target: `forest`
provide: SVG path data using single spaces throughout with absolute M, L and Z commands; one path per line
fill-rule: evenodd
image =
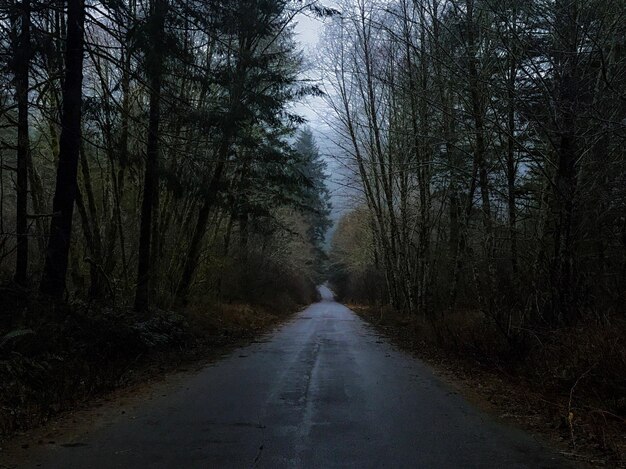
M 322 274 L 323 244 L 330 210 L 329 193 L 325 185 L 325 166 L 310 128 L 292 108 L 295 102 L 322 93 L 316 84 L 302 78 L 303 58 L 293 32 L 296 15 L 325 16 L 326 10 L 298 2 L 242 0 L 208 2 L 157 0 L 148 1 L 6 0 L 0 6 L 0 378 L 3 407 L 2 430 L 24 423 L 8 415 L 30 398 L 38 399 L 37 382 L 60 380 L 58 355 L 94 354 L 96 364 L 166 342 L 177 342 L 185 321 L 197 320 L 216 335 L 230 324 L 215 311 L 230 308 L 249 322 L 250 310 L 284 314 L 312 301 Z M 60 385 L 71 393 L 72 381 Z
M 321 60 L 329 89 L 327 99 L 344 157 L 339 159 L 355 208 L 342 216 L 333 239 L 330 253 L 332 281 L 343 301 L 373 305 L 378 322 L 399 311 L 399 328 L 418 341 L 430 342 L 491 367 L 532 380 L 543 394 L 553 390 L 564 395 L 562 415 L 571 416 L 565 426 L 578 423 L 581 414 L 596 422 L 614 419 L 623 431 L 626 389 L 626 126 L 626 3 L 622 1 L 530 0 L 389 0 L 341 1 L 342 17 L 327 28 Z
M 626 442 L 626 0 L 166 0 L 1 0 L 0 5 L 0 438 L 36 425 L 80 401 L 142 379 L 146 372 L 258 334 L 318 299 L 317 286 L 327 281 L 339 300 L 414 351 L 427 350 L 460 360 L 540 397 L 524 402 L 534 412 L 553 413 L 573 446 L 588 445 L 622 459 Z M 318 20 L 324 27 L 312 61 L 304 52 L 295 28 L 302 16 Z M 324 104 L 325 135 L 298 112 L 298 105 L 311 99 Z M 343 206 L 333 227 L 333 205 Z
M 203 293 L 232 296 L 240 293 L 220 291 L 229 284 L 218 285 L 216 272 L 228 271 L 234 280 L 250 268 L 277 270 L 276 275 L 302 274 L 303 283 L 295 286 L 297 300 L 307 295 L 307 283 L 315 277 L 328 209 L 328 195 L 323 187 L 323 164 L 302 118 L 289 111 L 291 102 L 320 90 L 299 78 L 301 59 L 291 33 L 294 10 L 284 2 L 185 2 L 173 4 L 159 0 L 152 2 L 54 2 L 17 2 L 3 6 L 2 165 L 1 273 L 23 289 L 33 288 L 54 299 L 93 298 L 131 302 L 136 310 L 186 302 L 201 284 Z M 273 288 L 283 283 L 275 275 Z

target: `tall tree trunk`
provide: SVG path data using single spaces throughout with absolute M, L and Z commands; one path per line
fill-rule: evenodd
M 148 56 L 148 62 L 150 89 L 149 115 L 146 159 L 139 239 L 137 283 L 134 306 L 135 311 L 144 311 L 149 308 L 152 271 L 152 254 L 151 244 L 154 209 L 158 187 L 158 167 L 160 108 L 163 60 L 162 54 L 164 27 L 166 8 L 165 0 L 154 0 L 152 7 L 151 20 L 151 28 L 152 47 Z
M 515 2 L 511 7 L 509 24 L 505 41 L 508 52 L 508 75 L 506 79 L 507 98 L 506 119 L 506 140 L 507 144 L 506 161 L 507 197 L 510 265 L 511 269 L 510 278 L 510 294 L 508 303 L 519 307 L 519 298 L 520 282 L 518 270 L 518 249 L 517 216 L 516 184 L 517 172 L 517 164 L 515 152 L 516 146 L 516 133 L 517 90 L 518 62 L 521 55 L 516 41 L 511 39 L 511 36 L 517 37 L 518 10 Z M 506 319 L 507 325 L 507 336 L 510 335 L 510 328 L 512 315 L 510 311 Z
M 197 221 L 189 247 L 178 289 L 177 297 L 183 304 L 187 301 L 193 276 L 197 267 L 200 250 L 206 229 L 210 212 L 216 200 L 219 186 L 224 168 L 224 163 L 230 147 L 225 137 L 218 154 L 218 163 L 210 183 L 202 206 L 199 211 Z
M 474 16 L 474 0 L 467 0 L 466 4 L 467 12 L 468 60 L 468 73 L 471 103 L 471 110 L 474 126 L 475 136 L 474 147 L 475 161 L 478 173 L 482 207 L 482 216 L 485 233 L 485 251 L 487 266 L 489 287 L 492 291 L 496 291 L 496 283 L 494 259 L 494 243 L 493 226 L 491 216 L 491 206 L 487 160 L 487 150 L 485 126 L 485 101 L 478 64 L 477 54 L 479 49 L 478 23 Z M 489 296 L 489 301 L 484 304 L 490 316 L 494 314 L 493 296 Z M 481 278 L 476 275 L 476 279 Z
M 32 158 L 28 158 L 28 177 L 29 181 L 31 206 L 36 214 L 42 214 L 46 212 L 46 205 L 44 201 L 44 193 L 42 181 L 35 167 L 34 166 Z M 45 254 L 46 248 L 46 242 L 45 238 L 46 228 L 46 223 L 43 217 L 37 217 L 35 221 L 38 235 L 36 238 L 39 258 L 42 259 Z
M 507 93 L 508 97 L 507 124 L 507 157 L 506 161 L 507 171 L 507 193 L 508 217 L 510 244 L 510 260 L 513 280 L 513 284 L 517 285 L 518 278 L 517 273 L 518 268 L 517 251 L 517 216 L 515 186 L 517 167 L 515 159 L 515 87 L 517 72 L 516 58 L 512 55 L 510 59 L 509 80 Z
M 124 64 L 121 81 L 121 88 L 123 95 L 121 113 L 121 135 L 119 141 L 118 148 L 119 168 L 117 172 L 117 177 L 112 177 L 114 191 L 115 207 L 114 211 L 116 218 L 115 223 L 119 237 L 119 241 L 122 265 L 122 274 L 127 284 L 128 282 L 128 265 L 126 251 L 126 246 L 122 220 L 121 199 L 124 191 L 126 166 L 128 162 L 130 107 L 130 81 L 131 53 L 128 49 L 124 58 Z M 134 15 L 135 8 L 133 2 L 131 2 L 131 7 Z
M 59 160 L 56 177 L 55 194 L 53 200 L 53 216 L 51 222 L 45 265 L 40 288 L 41 293 L 56 299 L 61 299 L 65 291 L 67 270 L 72 228 L 72 218 L 77 188 L 77 174 L 81 137 L 81 107 L 83 71 L 85 0 L 68 0 L 67 27 L 65 61 L 66 71 L 62 89 L 63 103 L 61 122 L 62 127 L 59 146 Z
M 101 272 L 103 268 L 103 257 L 101 233 L 98 214 L 93 189 L 90 170 L 83 145 L 81 145 L 80 165 L 84 190 L 84 194 L 86 198 L 88 214 L 82 224 L 86 223 L 90 236 L 86 236 L 88 248 L 92 257 L 89 261 L 90 265 L 90 281 L 89 294 L 90 298 L 101 298 L 104 292 Z M 79 190 L 77 194 L 77 205 L 85 202 L 81 200 L 83 194 Z M 83 211 L 79 205 L 79 210 L 83 217 Z
M 14 279 L 15 283 L 21 286 L 26 286 L 27 282 L 28 260 L 28 222 L 27 217 L 28 195 L 28 179 L 29 139 L 28 104 L 30 41 L 30 0 L 22 0 L 20 11 L 20 30 L 15 49 L 14 63 L 15 75 L 16 98 L 18 111 L 17 142 L 17 173 L 16 228 L 17 240 L 16 267 Z
M 552 263 L 553 300 L 552 320 L 558 323 L 573 319 L 573 303 L 575 291 L 574 265 L 574 216 L 578 169 L 576 164 L 579 155 L 576 117 L 579 104 L 583 99 L 580 95 L 580 71 L 578 65 L 578 2 L 557 1 L 556 8 L 559 18 L 554 54 L 559 71 L 557 106 L 557 130 L 559 134 L 556 147 L 557 165 L 553 187 L 554 193 L 554 229 L 553 233 L 554 247 Z

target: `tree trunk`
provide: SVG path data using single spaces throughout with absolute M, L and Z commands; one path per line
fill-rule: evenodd
M 56 177 L 55 194 L 53 200 L 53 216 L 51 222 L 45 265 L 40 289 L 41 293 L 56 299 L 61 299 L 65 291 L 67 270 L 71 236 L 73 211 L 77 188 L 77 174 L 81 137 L 81 109 L 83 70 L 85 4 L 83 0 L 68 0 L 66 52 L 65 57 L 66 72 L 62 89 L 63 103 L 61 122 L 62 127 L 59 146 L 59 160 Z
M 202 206 L 199 211 L 196 226 L 190 243 L 178 289 L 177 297 L 183 304 L 187 301 L 192 280 L 197 266 L 200 250 L 206 229 L 210 212 L 215 202 L 224 167 L 224 162 L 228 153 L 229 145 L 223 142 L 218 157 L 218 163 L 210 183 Z
M 84 149 L 84 145 L 81 145 L 80 165 L 87 205 L 88 212 L 85 211 L 86 219 L 82 222 L 87 225 L 87 229 L 90 235 L 88 238 L 85 231 L 88 248 L 92 257 L 90 260 L 90 277 L 89 298 L 101 298 L 104 292 L 103 287 L 101 271 L 103 262 L 103 256 L 101 234 L 98 216 L 89 167 Z M 77 194 L 77 206 L 79 199 L 84 206 L 80 189 Z M 83 217 L 83 212 L 79 205 L 79 211 Z
M 32 158 L 28 158 L 28 176 L 30 188 L 30 198 L 33 210 L 37 214 L 42 214 L 46 212 L 46 205 L 44 201 L 44 193 L 42 181 L 35 167 L 34 166 Z M 36 238 L 39 258 L 43 260 L 46 249 L 46 239 L 45 241 L 46 227 L 47 223 L 45 222 L 43 217 L 37 217 L 35 222 L 38 235 Z
M 15 49 L 14 63 L 15 75 L 16 98 L 18 111 L 17 142 L 17 175 L 16 228 L 17 240 L 16 267 L 14 279 L 15 283 L 24 287 L 27 283 L 28 257 L 28 222 L 27 218 L 28 184 L 29 134 L 28 111 L 29 67 L 30 51 L 30 0 L 23 0 L 21 5 L 20 18 L 20 31 Z
M 578 16 L 576 2 L 557 2 L 556 6 L 560 19 L 557 26 L 559 35 L 555 45 L 555 59 L 560 70 L 558 86 L 557 119 L 558 142 L 556 147 L 557 165 L 553 188 L 554 205 L 553 220 L 555 224 L 553 233 L 554 247 L 552 263 L 552 289 L 553 293 L 552 306 L 552 320 L 557 323 L 572 320 L 574 311 L 573 306 L 575 290 L 574 259 L 574 216 L 577 179 L 577 161 L 579 156 L 576 118 L 579 104 L 582 99 L 580 95 L 580 71 L 577 66 L 578 62 L 577 25 L 576 20 Z
M 514 42 L 510 38 L 507 42 L 509 50 L 509 71 L 507 87 L 507 156 L 506 160 L 507 172 L 507 195 L 508 217 L 510 244 L 510 257 L 512 281 L 514 290 L 514 294 L 517 294 L 519 281 L 518 274 L 518 263 L 517 214 L 515 186 L 517 174 L 517 164 L 515 156 L 516 135 L 515 137 L 516 125 L 516 88 L 518 72 L 519 51 Z M 517 34 L 517 25 L 518 19 L 517 6 L 513 4 L 511 27 L 511 34 L 515 37 Z
M 139 239 L 137 283 L 134 306 L 135 311 L 144 311 L 149 308 L 152 270 L 151 244 L 154 209 L 158 187 L 158 169 L 160 106 L 163 59 L 162 55 L 163 35 L 166 7 L 164 0 L 154 0 L 151 22 L 152 40 L 153 47 L 148 55 L 148 61 L 150 85 L 150 92 L 149 115 L 146 159 Z
M 491 215 L 491 207 L 489 181 L 487 163 L 487 148 L 485 132 L 485 100 L 483 91 L 481 87 L 481 79 L 478 66 L 477 52 L 479 48 L 477 33 L 478 25 L 474 17 L 474 0 L 468 0 L 466 4 L 467 8 L 468 61 L 468 69 L 472 116 L 474 125 L 475 137 L 474 147 L 475 159 L 478 171 L 482 207 L 482 216 L 485 233 L 485 239 L 484 243 L 487 266 L 489 287 L 492 291 L 496 291 L 496 277 L 494 261 L 494 239 Z M 484 304 L 490 316 L 494 314 L 493 296 L 489 296 L 489 300 Z

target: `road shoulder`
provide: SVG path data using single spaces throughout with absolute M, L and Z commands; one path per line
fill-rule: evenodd
M 390 317 L 382 318 L 378 309 L 357 305 L 348 305 L 353 311 L 398 347 L 423 361 L 430 366 L 438 377 L 455 389 L 472 404 L 503 423 L 521 428 L 543 441 L 567 459 L 585 467 L 626 467 L 626 462 L 616 453 L 603 448 L 589 437 L 577 435 L 577 445 L 572 444 L 571 434 L 572 430 L 566 417 L 567 396 L 544 395 L 536 386 L 520 377 L 512 376 L 502 369 L 495 366 L 487 366 L 465 357 L 456 356 L 423 341 L 418 341 L 412 332 L 413 324 L 405 318 Z M 614 434 L 606 436 L 618 441 L 626 442 L 626 432 L 620 433 L 618 429 Z M 586 430 L 575 428 L 576 432 Z

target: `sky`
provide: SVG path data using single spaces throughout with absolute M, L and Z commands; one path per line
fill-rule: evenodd
M 323 20 L 321 19 L 300 14 L 295 29 L 298 41 L 304 54 L 305 62 L 308 66 L 308 70 L 304 74 L 306 78 L 319 79 L 319 71 L 315 69 L 315 57 L 324 25 Z M 300 115 L 306 118 L 317 139 L 321 150 L 326 151 L 328 144 L 328 132 L 330 129 L 321 116 L 327 115 L 328 109 L 324 99 L 320 97 L 310 97 L 305 102 L 297 103 L 294 110 Z
M 305 59 L 312 62 L 324 25 L 323 20 L 300 14 L 295 29 L 298 41 L 305 55 Z M 314 121 L 318 125 L 322 124 L 314 108 L 319 107 L 323 105 L 323 99 L 315 98 L 309 100 L 309 103 L 300 103 L 297 107 L 298 112 L 309 120 L 312 128 Z M 314 69 L 310 73 L 315 73 Z

